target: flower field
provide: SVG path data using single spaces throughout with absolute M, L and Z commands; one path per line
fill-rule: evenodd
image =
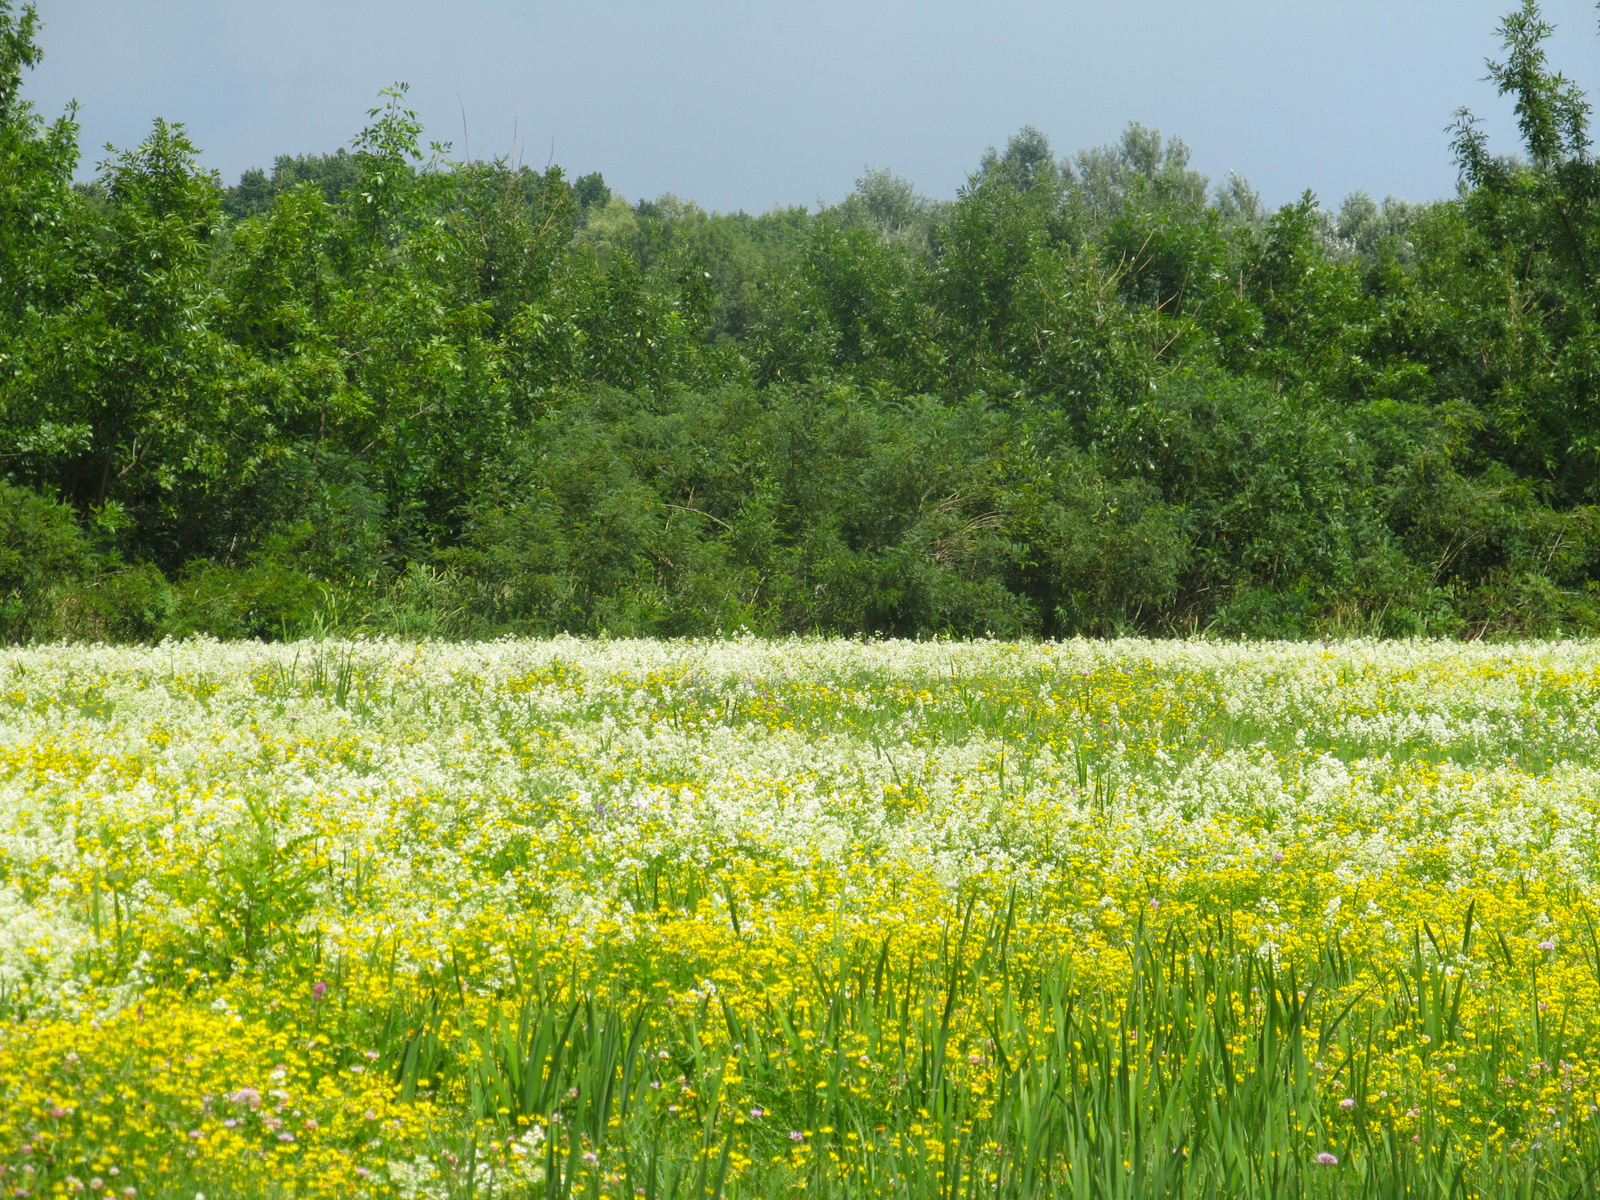
M 746 640 L 703 642 L 167 644 L 151 649 L 41 647 L 0 652 L 0 1192 L 16 1196 L 708 1196 L 1127 1197 L 1582 1196 L 1600 1193 L 1599 646 L 1588 644 L 874 643 Z

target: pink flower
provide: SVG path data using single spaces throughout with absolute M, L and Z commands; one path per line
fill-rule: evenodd
M 804 1134 L 797 1130 L 791 1130 L 788 1136 L 789 1136 L 790 1140 L 799 1143 L 804 1141 Z
M 1314 1161 L 1321 1165 L 1337 1165 L 1339 1160 L 1336 1156 L 1331 1153 L 1324 1151 L 1316 1155 Z
M 1554 942 L 1550 940 L 1544 940 L 1538 943 L 1538 949 L 1542 951 L 1554 951 L 1556 947 Z
M 1271 855 L 1271 861 L 1275 863 L 1283 863 L 1286 859 L 1286 855 L 1280 850 L 1274 850 Z
M 1343 1110 L 1349 1111 L 1355 1108 L 1356 1102 L 1354 1098 L 1346 1097 L 1339 1102 L 1339 1107 Z
M 314 998 L 319 999 L 323 996 L 327 988 L 326 982 L 318 981 L 313 986 L 312 990 Z

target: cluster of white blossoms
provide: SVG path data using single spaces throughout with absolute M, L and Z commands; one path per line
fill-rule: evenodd
M 232 879 L 310 846 L 325 868 L 298 880 L 284 913 L 339 937 L 404 925 L 422 946 L 519 891 L 540 867 L 547 920 L 591 931 L 640 908 L 638 873 L 663 862 L 711 867 L 756 848 L 797 865 L 869 857 L 881 872 L 925 875 L 951 887 L 996 873 L 1022 887 L 1051 887 L 1087 843 L 1102 857 L 1096 872 L 1150 894 L 1294 849 L 1327 865 L 1333 887 L 1351 893 L 1423 856 L 1443 879 L 1507 878 L 1537 861 L 1585 884 L 1594 880 L 1596 649 L 1580 643 L 1507 647 L 1422 643 L 1232 645 L 1206 642 L 922 643 L 744 640 L 705 642 L 559 641 L 421 646 L 381 642 L 235 646 L 202 641 L 143 649 L 48 647 L 8 651 L 0 661 L 0 980 L 68 984 L 88 944 L 136 924 L 182 930 L 220 919 Z

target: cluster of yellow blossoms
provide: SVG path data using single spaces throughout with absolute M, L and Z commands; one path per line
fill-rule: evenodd
M 1591 1187 L 1600 1157 L 1600 940 L 1593 898 L 1600 867 L 1600 647 L 1577 644 L 865 643 L 744 640 L 701 642 L 329 643 L 15 649 L 0 654 L 0 1194 L 387 1196 L 761 1194 L 797 1187 L 878 1194 L 1179 1195 L 1351 1194 L 1402 1179 L 1416 1194 Z

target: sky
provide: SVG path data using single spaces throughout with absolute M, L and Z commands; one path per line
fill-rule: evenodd
M 1452 194 L 1456 182 L 1446 127 L 1463 104 L 1482 117 L 1497 151 L 1517 149 L 1511 104 L 1483 80 L 1500 17 L 1515 0 L 562 0 L 270 0 L 39 0 L 44 58 L 23 92 L 46 117 L 77 101 L 84 158 L 79 178 L 92 177 L 105 145 L 136 146 L 157 116 L 182 123 L 225 183 L 281 154 L 322 153 L 349 143 L 386 87 L 403 80 L 432 140 L 452 143 L 451 156 L 559 163 L 571 176 L 597 170 L 629 200 L 671 192 L 718 211 L 839 201 L 868 166 L 893 169 L 932 197 L 952 198 L 984 151 L 1029 123 L 1046 132 L 1058 155 L 1113 141 L 1130 120 L 1182 137 L 1193 150 L 1191 164 L 1216 180 L 1237 170 L 1275 207 L 1311 188 L 1329 206 L 1354 189 L 1419 201 Z M 1551 62 L 1600 98 L 1600 28 L 1593 0 L 1545 0 Z

